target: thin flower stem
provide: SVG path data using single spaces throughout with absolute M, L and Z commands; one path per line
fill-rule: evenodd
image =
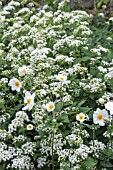
M 93 145 L 94 147 L 94 143 L 95 135 L 95 127 L 94 125 L 93 132 Z
M 80 129 L 80 131 L 81 139 L 83 137 L 82 132 L 82 125 L 80 121 L 80 127 L 79 125 Z
M 110 137 L 109 138 L 109 145 L 112 149 L 112 140 L 111 129 L 111 125 L 112 127 L 111 123 L 108 128 L 109 128 Z
M 54 127 L 53 125 L 52 136 L 52 170 L 54 170 Z M 53 116 L 53 119 L 55 119 L 55 114 L 56 113 L 52 112 Z
M 54 131 L 53 129 L 52 140 L 52 170 L 54 170 Z

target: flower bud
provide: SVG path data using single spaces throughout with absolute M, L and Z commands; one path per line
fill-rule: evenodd
M 23 90 L 24 95 L 27 91 L 28 90 Z
M 99 104 L 104 104 L 105 100 L 103 98 L 99 98 L 99 101 L 98 99 Z
M 53 119 L 53 122 L 56 123 L 56 119 Z

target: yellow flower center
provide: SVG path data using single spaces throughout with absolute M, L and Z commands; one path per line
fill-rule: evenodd
M 64 81 L 64 78 L 62 77 L 59 78 L 60 81 Z
M 54 105 L 50 105 L 49 108 L 49 110 L 52 110 L 54 107 Z
M 32 126 L 30 125 L 27 127 L 30 129 L 32 129 Z
M 27 130 L 32 130 L 33 129 L 33 125 L 29 124 L 28 126 L 27 124 Z
M 102 120 L 103 118 L 103 116 L 100 112 L 97 116 L 98 121 L 99 120 Z
M 79 117 L 80 120 L 83 120 L 84 118 L 83 114 L 82 116 L 81 114 Z
M 20 85 L 20 84 L 17 80 L 15 83 L 16 88 L 17 87 L 21 86 Z
M 27 104 L 30 104 L 31 100 L 31 98 L 28 98 L 27 100 Z

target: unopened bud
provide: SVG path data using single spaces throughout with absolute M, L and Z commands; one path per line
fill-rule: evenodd
M 28 90 L 23 90 L 24 95 L 27 91 Z
M 53 122 L 56 123 L 56 119 L 53 119 Z
M 99 98 L 98 102 L 100 103 L 98 104 L 104 104 L 105 102 L 106 101 L 102 98 Z

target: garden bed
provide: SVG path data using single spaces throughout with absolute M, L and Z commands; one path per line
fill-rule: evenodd
M 1 95 L 0 106 L 1 110 L 0 121 L 0 170 L 16 170 L 39 170 L 81 170 L 85 169 L 92 170 L 113 170 L 113 79 L 113 16 L 106 17 L 103 13 L 99 13 L 94 16 L 82 10 L 78 10 L 70 11 L 69 3 L 67 0 L 63 0 L 56 6 L 49 6 L 45 5 L 41 8 L 35 8 L 34 4 L 23 1 L 13 1 L 1 9 L 0 16 L 0 47 L 1 77 L 0 81 Z

